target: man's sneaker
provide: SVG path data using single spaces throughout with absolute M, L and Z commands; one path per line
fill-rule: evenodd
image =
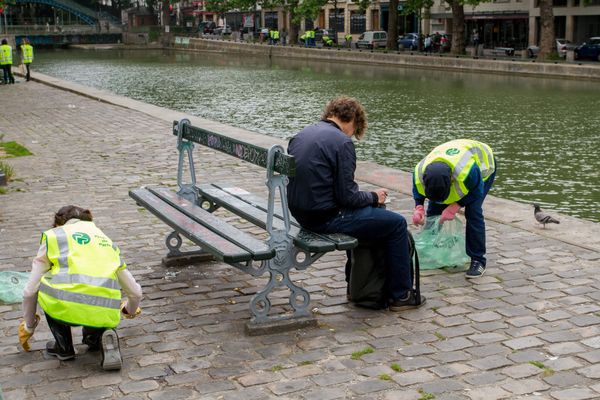
M 389 311 L 400 311 L 413 308 L 417 308 L 425 304 L 426 300 L 425 296 L 420 295 L 420 304 L 415 304 L 417 303 L 416 298 L 413 291 L 411 290 L 408 295 L 406 299 L 399 299 L 392 301 L 389 307 Z
M 46 351 L 48 355 L 55 357 L 62 361 L 74 359 L 75 358 L 75 354 L 74 350 L 65 352 L 61 351 L 57 346 L 55 341 L 49 341 L 46 345 Z
M 104 370 L 120 370 L 122 365 L 122 360 L 119 347 L 119 342 L 117 334 L 115 330 L 111 329 L 107 329 L 102 335 L 101 341 L 102 351 L 101 365 Z
M 466 278 L 469 279 L 481 277 L 485 272 L 486 268 L 486 266 L 482 263 L 478 261 L 474 260 L 472 260 L 469 268 L 467 272 L 466 273 Z

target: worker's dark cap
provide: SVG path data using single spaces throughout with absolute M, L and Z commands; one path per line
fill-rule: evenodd
M 426 167 L 423 175 L 423 179 L 425 194 L 428 199 L 435 202 L 442 202 L 447 198 L 450 192 L 451 182 L 451 169 L 445 162 L 433 162 Z

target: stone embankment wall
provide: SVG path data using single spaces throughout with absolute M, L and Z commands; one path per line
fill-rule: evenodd
M 467 57 L 458 57 L 450 55 L 419 55 L 408 52 L 393 52 L 385 53 L 380 51 L 319 48 L 308 48 L 296 46 L 271 46 L 264 44 L 242 43 L 223 40 L 189 38 L 181 43 L 172 42 L 175 49 L 202 51 L 216 51 L 237 54 L 279 58 L 352 63 L 430 69 L 437 69 L 458 72 L 477 72 L 529 76 L 590 80 L 600 80 L 600 65 L 586 64 L 577 64 L 560 62 L 554 63 L 550 62 L 546 63 L 522 60 L 518 57 L 498 59 L 478 59 Z

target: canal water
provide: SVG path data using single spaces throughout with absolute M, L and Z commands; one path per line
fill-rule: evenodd
M 456 138 L 469 138 L 489 143 L 498 158 L 498 173 L 492 195 L 527 203 L 533 202 L 578 217 L 600 222 L 600 83 L 563 80 L 460 73 L 362 65 L 348 65 L 311 61 L 273 60 L 217 53 L 191 53 L 159 50 L 117 51 L 54 50 L 37 52 L 34 69 L 49 75 L 110 91 L 128 97 L 281 138 L 289 137 L 306 125 L 317 120 L 327 100 L 341 94 L 351 95 L 362 101 L 368 111 L 369 125 L 366 138 L 357 143 L 358 158 L 409 171 L 437 144 Z

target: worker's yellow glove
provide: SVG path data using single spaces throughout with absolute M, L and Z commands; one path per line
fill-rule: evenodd
M 26 352 L 30 352 L 30 347 L 28 341 L 34 333 L 35 328 L 38 324 L 40 320 L 40 317 L 37 313 L 35 316 L 35 324 L 33 328 L 28 329 L 24 320 L 21 322 L 18 329 L 18 333 L 19 341 L 21 345 Z
M 128 319 L 132 319 L 141 314 L 141 309 L 139 306 L 137 309 L 135 312 L 136 313 L 130 314 L 128 313 L 126 307 L 127 301 L 122 301 L 121 306 L 121 312 L 124 318 Z

